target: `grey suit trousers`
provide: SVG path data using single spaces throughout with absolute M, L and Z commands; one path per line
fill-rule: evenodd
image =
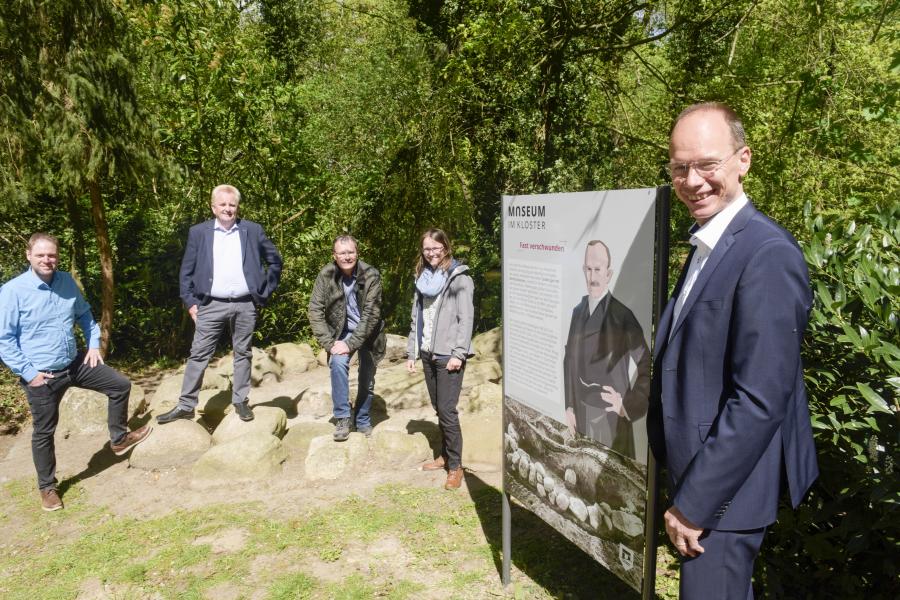
M 213 300 L 206 304 L 198 306 L 196 326 L 189 359 L 186 365 L 179 405 L 183 409 L 194 409 L 198 404 L 198 398 L 205 370 L 216 349 L 216 345 L 226 326 L 231 333 L 234 355 L 234 372 L 232 384 L 232 403 L 237 404 L 246 401 L 249 393 L 252 362 L 252 340 L 257 314 L 257 309 L 252 300 L 240 302 L 225 302 Z

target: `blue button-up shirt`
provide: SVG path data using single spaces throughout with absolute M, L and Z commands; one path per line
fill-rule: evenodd
M 88 348 L 100 348 L 100 328 L 92 316 L 90 308 L 70 274 L 66 272 L 56 272 L 48 286 L 30 269 L 0 287 L 0 358 L 13 372 L 27 382 L 33 379 L 42 371 L 60 370 L 68 366 L 75 358 L 77 350 L 73 327 L 76 321 L 86 336 Z

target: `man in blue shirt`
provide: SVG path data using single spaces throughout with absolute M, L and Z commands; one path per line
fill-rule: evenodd
M 377 364 L 385 354 L 384 322 L 381 318 L 381 278 L 376 268 L 358 260 L 357 242 L 351 235 L 339 235 L 333 243 L 333 260 L 322 269 L 317 277 L 308 307 L 308 315 L 313 332 L 320 345 L 328 352 L 332 389 L 333 413 L 336 423 L 333 440 L 344 441 L 348 439 L 354 420 L 357 431 L 367 436 L 371 435 L 370 409 L 374 394 L 374 380 Z M 352 417 L 349 399 L 349 366 L 352 355 L 357 352 L 359 357 L 358 390 Z
M 152 428 L 146 425 L 129 433 L 126 426 L 131 383 L 125 376 L 105 364 L 100 353 L 100 328 L 92 316 L 89 306 L 69 273 L 58 271 L 58 241 L 46 233 L 35 233 L 29 240 L 26 253 L 31 268 L 0 287 L 0 359 L 17 375 L 26 394 L 33 421 L 32 449 L 43 509 L 47 511 L 60 510 L 63 505 L 56 489 L 56 466 L 54 436 L 59 417 L 59 403 L 66 390 L 72 386 L 98 391 L 108 396 L 108 423 L 111 450 L 121 456 L 149 435 Z M 87 350 L 78 353 L 73 328 L 76 322 L 82 330 L 87 342 Z

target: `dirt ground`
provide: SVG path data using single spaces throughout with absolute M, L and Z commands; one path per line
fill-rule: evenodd
M 413 468 L 389 470 L 364 468 L 348 477 L 333 481 L 303 481 L 303 456 L 291 455 L 283 465 L 283 476 L 277 479 L 235 485 L 228 483 L 192 489 L 190 469 L 169 469 L 150 472 L 129 468 L 128 456 L 116 457 L 109 450 L 103 435 L 62 437 L 59 433 L 56 440 L 57 474 L 62 495 L 77 482 L 94 504 L 107 506 L 114 514 L 160 516 L 179 509 L 189 510 L 216 503 L 257 502 L 283 517 L 291 515 L 292 507 L 309 507 L 329 503 L 352 494 L 364 496 L 377 486 L 387 483 L 440 486 L 443 482 L 444 472 L 425 473 Z M 17 435 L 0 436 L 0 483 L 24 477 L 35 478 L 30 445 L 31 426 L 27 423 Z M 296 396 L 310 386 L 327 382 L 329 373 L 323 367 L 267 385 L 269 396 L 283 389 Z M 500 465 L 470 464 L 466 469 L 488 484 L 500 488 Z M 375 423 L 386 418 L 436 420 L 430 408 L 397 410 L 388 415 L 373 415 Z M 143 387 L 149 399 L 164 373 L 156 377 L 146 377 L 134 381 Z M 131 422 L 131 427 L 148 422 L 159 428 L 148 413 Z M 288 427 L 305 417 L 296 416 L 288 421 Z M 112 489 L 118 492 L 113 496 L 109 495 Z

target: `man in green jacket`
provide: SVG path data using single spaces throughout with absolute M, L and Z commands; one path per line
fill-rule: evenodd
M 385 353 L 384 323 L 381 317 L 381 278 L 376 268 L 358 260 L 358 242 L 350 235 L 340 235 L 333 242 L 333 261 L 322 268 L 317 277 L 309 303 L 308 316 L 315 337 L 328 354 L 332 388 L 333 410 L 336 425 L 333 437 L 335 441 L 346 441 L 354 424 L 358 432 L 368 436 L 372 434 L 370 411 L 373 395 L 376 366 Z M 353 353 L 359 354 L 358 392 L 352 415 L 349 399 L 349 366 Z

